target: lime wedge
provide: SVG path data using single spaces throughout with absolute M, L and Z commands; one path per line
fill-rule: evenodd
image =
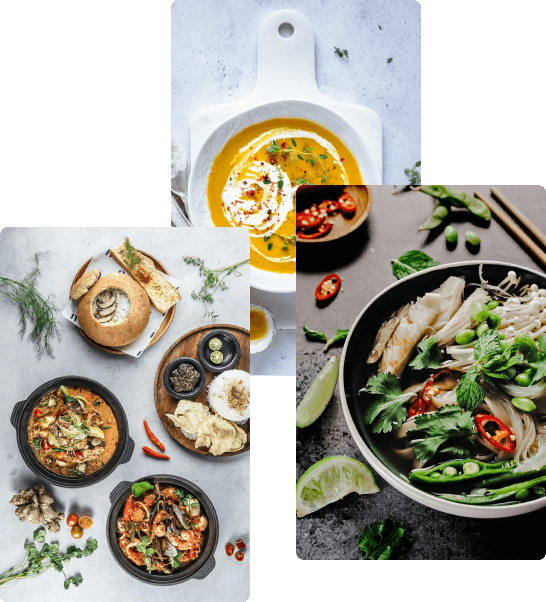
M 303 517 L 331 503 L 339 500 L 349 493 L 355 492 L 359 494 L 370 494 L 380 492 L 372 474 L 367 466 L 355 459 L 345 456 L 331 456 L 319 461 L 309 468 L 300 479 L 297 485 L 297 517 Z
M 326 408 L 334 392 L 337 381 L 339 369 L 339 363 L 337 357 L 333 356 L 322 369 L 309 388 L 302 401 L 297 408 L 296 417 L 296 424 L 300 429 L 308 426 L 317 420 Z

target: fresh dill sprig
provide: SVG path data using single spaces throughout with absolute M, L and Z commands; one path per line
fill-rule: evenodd
M 54 296 L 52 295 L 44 299 L 36 289 L 36 281 L 40 273 L 39 266 L 39 260 L 46 257 L 48 253 L 35 253 L 35 260 L 36 266 L 21 282 L 0 276 L 0 295 L 16 304 L 19 311 L 20 336 L 23 337 L 30 322 L 34 326 L 28 337 L 34 345 L 35 351 L 39 359 L 45 352 L 53 358 L 53 349 L 50 340 L 54 338 L 61 339 L 59 328 L 55 316 L 57 309 L 53 302 Z
M 245 263 L 249 263 L 250 259 L 235 263 L 229 266 L 216 269 L 210 269 L 205 266 L 203 260 L 194 256 L 184 256 L 183 259 L 186 264 L 195 266 L 199 268 L 199 274 L 204 277 L 201 289 L 197 292 L 192 292 L 191 297 L 196 300 L 201 300 L 205 307 L 205 313 L 202 317 L 216 318 L 220 316 L 209 310 L 206 303 L 214 303 L 213 294 L 218 290 L 225 290 L 227 286 L 224 279 L 232 273 L 237 277 L 242 274 L 236 269 Z
M 410 179 L 410 186 L 419 186 L 421 183 L 421 175 L 417 168 L 421 166 L 421 161 L 418 161 L 413 167 L 405 169 L 404 172 Z
M 135 250 L 132 246 L 128 238 L 129 237 L 125 237 L 124 243 L 126 254 L 126 258 L 128 262 L 128 268 L 131 272 L 142 260 L 142 258 L 136 254 Z

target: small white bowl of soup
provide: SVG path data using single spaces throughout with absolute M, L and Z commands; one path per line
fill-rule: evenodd
M 251 354 L 265 351 L 270 345 L 276 332 L 276 326 L 273 314 L 264 306 L 256 304 L 250 304 L 250 350 Z

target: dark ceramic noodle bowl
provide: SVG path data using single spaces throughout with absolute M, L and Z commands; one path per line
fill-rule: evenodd
M 204 367 L 208 370 L 215 373 L 220 373 L 231 369 L 235 367 L 240 359 L 241 353 L 240 343 L 233 334 L 224 330 L 219 329 L 208 332 L 201 340 L 198 346 L 198 351 L 199 357 Z M 223 354 L 223 359 L 220 364 L 216 364 L 209 359 L 213 351 L 209 346 L 209 341 L 214 338 L 220 339 L 222 346 L 219 351 Z
M 38 476 L 50 484 L 70 488 L 84 487 L 97 483 L 111 474 L 119 464 L 127 463 L 131 458 L 134 448 L 134 442 L 129 435 L 126 415 L 120 402 L 112 392 L 99 383 L 85 377 L 73 376 L 66 376 L 53 379 L 38 387 L 26 400 L 15 403 L 10 420 L 16 430 L 17 444 L 22 457 L 29 468 Z M 27 432 L 28 423 L 35 406 L 45 394 L 58 389 L 61 385 L 85 388 L 99 395 L 108 404 L 116 418 L 118 429 L 118 444 L 111 458 L 106 465 L 89 475 L 68 477 L 50 471 L 39 462 L 29 444 Z
M 513 270 L 521 278 L 520 286 L 536 283 L 541 288 L 546 288 L 546 276 L 533 270 L 508 263 L 485 261 L 472 261 L 438 266 L 412 275 L 395 283 L 378 295 L 366 306 L 355 320 L 343 350 L 340 369 L 340 392 L 345 417 L 354 440 L 370 465 L 393 486 L 414 500 L 441 511 L 461 516 L 489 518 L 518 515 L 546 506 L 546 498 L 513 505 L 495 505 L 480 507 L 443 500 L 410 484 L 408 478 L 397 469 L 388 453 L 390 435 L 373 434 L 363 420 L 364 398 L 359 393 L 371 376 L 377 373 L 378 364 L 368 364 L 366 360 L 372 349 L 375 337 L 381 326 L 400 307 L 437 288 L 451 276 L 465 277 L 465 299 L 473 288 L 469 284 L 480 284 L 479 267 L 483 266 L 483 277 L 490 285 L 497 285 L 506 278 L 508 271 Z
M 173 585 L 182 583 L 191 579 L 201 580 L 208 576 L 215 566 L 214 554 L 218 543 L 219 527 L 217 514 L 211 501 L 201 489 L 186 479 L 171 475 L 153 475 L 139 478 L 132 482 L 124 481 L 117 485 L 110 495 L 110 500 L 112 504 L 107 521 L 107 538 L 110 549 L 114 558 L 121 568 L 135 578 L 153 585 Z M 122 516 L 125 504 L 131 492 L 132 483 L 146 481 L 153 484 L 177 486 L 188 492 L 200 502 L 202 514 L 208 519 L 208 525 L 203 534 L 203 541 L 198 558 L 183 565 L 170 575 L 154 572 L 148 573 L 145 566 L 138 566 L 130 561 L 123 553 L 119 545 L 116 524 L 118 517 Z

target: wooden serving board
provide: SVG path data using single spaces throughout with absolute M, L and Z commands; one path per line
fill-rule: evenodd
M 165 369 L 170 362 L 180 357 L 189 357 L 199 361 L 198 350 L 198 345 L 202 337 L 212 330 L 222 329 L 231 333 L 238 339 L 241 349 L 241 357 L 234 369 L 250 372 L 250 335 L 249 330 L 237 326 L 225 324 L 214 324 L 195 329 L 180 337 L 167 351 L 160 362 L 156 373 L 154 385 L 154 398 L 157 411 L 163 425 L 173 439 L 189 450 L 199 454 L 213 457 L 206 448 L 196 448 L 194 441 L 184 436 L 180 429 L 173 424 L 166 414 L 173 414 L 178 404 L 179 400 L 170 395 L 163 384 L 163 374 Z M 206 374 L 206 385 L 202 392 L 191 400 L 207 405 L 207 393 L 209 384 L 217 374 L 205 370 Z M 246 423 L 239 425 L 247 434 L 247 442 L 241 450 L 224 454 L 218 457 L 232 456 L 250 451 L 250 419 Z
M 170 308 L 164 318 L 154 337 L 147 347 L 148 348 L 155 344 L 165 334 L 173 320 L 175 313 L 177 304 L 176 304 Z M 109 353 L 121 355 L 125 355 L 123 352 L 115 348 L 99 344 L 92 339 L 80 328 L 78 329 L 81 334 L 89 343 L 98 348 Z M 169 273 L 162 263 L 161 263 L 151 255 L 141 250 L 135 249 L 153 261 L 156 268 L 169 276 Z M 77 281 L 77 280 L 83 276 L 92 259 L 91 257 L 78 271 L 73 280 L 70 291 Z M 131 279 L 132 277 L 128 274 Z
M 356 202 L 356 211 L 354 216 L 348 220 L 340 212 L 335 216 L 329 216 L 328 221 L 332 223 L 333 227 L 327 235 L 316 239 L 303 239 L 297 238 L 297 243 L 318 243 L 336 240 L 345 236 L 359 228 L 366 220 L 370 213 L 372 205 L 372 192 L 371 187 L 363 185 L 358 186 L 354 185 L 318 185 L 314 186 L 305 186 L 302 191 L 298 190 L 296 196 L 296 204 L 298 212 L 302 211 L 315 203 L 320 204 L 324 199 L 336 200 L 345 192 L 349 193 Z

